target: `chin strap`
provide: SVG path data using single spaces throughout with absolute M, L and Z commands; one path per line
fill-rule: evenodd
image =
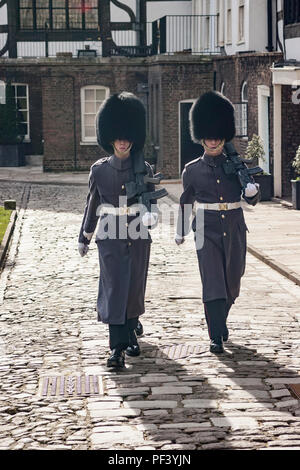
M 222 149 L 224 146 L 225 142 L 224 138 L 220 143 L 214 150 L 214 152 L 215 152 Z M 212 151 L 212 149 L 208 147 L 205 143 L 205 140 L 203 139 L 202 138 L 201 145 L 204 147 L 205 151 Z

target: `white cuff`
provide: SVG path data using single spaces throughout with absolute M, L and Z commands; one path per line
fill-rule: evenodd
M 88 239 L 89 240 L 91 240 L 92 237 L 94 232 L 90 233 L 88 233 L 84 231 L 83 232 L 84 237 Z

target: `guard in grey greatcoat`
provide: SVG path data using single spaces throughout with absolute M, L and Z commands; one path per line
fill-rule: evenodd
M 152 168 L 144 159 L 141 152 L 144 146 L 146 128 L 145 109 L 141 101 L 134 94 L 123 92 L 112 96 L 105 101 L 98 112 L 96 123 L 98 143 L 110 156 L 98 160 L 91 168 L 89 179 L 89 191 L 79 238 L 79 251 L 84 257 L 100 216 L 96 237 L 98 249 L 100 269 L 99 287 L 97 304 L 98 320 L 109 325 L 109 332 L 111 355 L 106 363 L 110 367 L 125 367 L 124 352 L 134 357 L 141 353 L 135 334 L 139 317 L 145 312 L 144 300 L 150 252 L 151 237 L 148 231 L 157 221 L 157 213 L 151 213 L 139 204 L 139 196 L 146 194 L 155 195 Z M 136 167 L 142 168 L 142 174 L 146 184 L 138 186 Z M 151 199 L 149 203 L 155 204 L 157 200 Z
M 179 245 L 184 242 L 184 237 L 190 229 L 185 220 L 190 216 L 192 204 L 197 211 L 204 211 L 203 217 L 195 217 L 192 223 L 192 227 L 195 233 L 195 239 L 202 235 L 203 245 L 196 245 L 198 261 L 202 284 L 204 308 L 210 339 L 210 351 L 216 353 L 224 352 L 223 342 L 228 340 L 228 332 L 226 321 L 230 308 L 239 295 L 240 289 L 240 282 L 245 270 L 246 244 L 246 234 L 247 230 L 241 205 L 241 195 L 249 204 L 254 205 L 259 201 L 260 195 L 259 186 L 254 184 L 254 180 L 250 177 L 243 187 L 235 167 L 226 153 L 226 142 L 232 140 L 235 134 L 234 108 L 228 99 L 216 92 L 208 92 L 201 96 L 194 104 L 190 113 L 190 129 L 193 141 L 202 144 L 205 150 L 204 155 L 187 164 L 184 169 L 182 175 L 184 191 L 181 196 L 177 232 L 175 241 Z M 196 227 L 198 221 L 202 221 L 202 227 Z

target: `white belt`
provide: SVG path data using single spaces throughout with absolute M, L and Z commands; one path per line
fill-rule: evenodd
M 241 202 L 227 203 L 200 203 L 196 201 L 195 205 L 195 209 L 204 209 L 208 210 L 225 211 L 235 209 L 237 209 L 241 207 Z
M 110 214 L 118 216 L 127 215 L 136 215 L 141 212 L 140 211 L 140 206 L 136 205 L 133 205 L 129 206 L 124 206 L 118 207 L 106 206 L 108 207 L 102 206 L 100 211 L 100 215 L 106 214 Z

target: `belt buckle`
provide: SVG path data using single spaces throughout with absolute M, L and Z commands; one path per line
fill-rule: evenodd
M 129 207 L 127 206 L 121 206 L 119 209 L 120 216 L 121 215 L 128 215 L 129 213 Z
M 220 211 L 224 211 L 228 210 L 228 203 L 219 203 L 219 209 Z

